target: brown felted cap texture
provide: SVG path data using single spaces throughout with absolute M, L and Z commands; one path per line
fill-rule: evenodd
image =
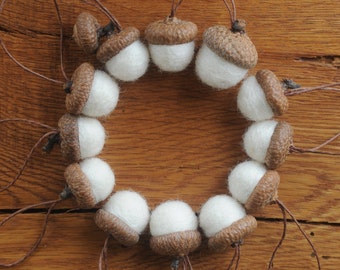
M 260 180 L 245 204 L 245 208 L 249 213 L 253 213 L 259 210 L 265 206 L 271 203 L 275 200 L 277 196 L 277 192 L 280 181 L 280 177 L 277 172 L 272 170 L 268 170 L 265 174 Z
M 147 41 L 151 44 L 160 45 L 171 45 L 182 44 L 190 42 L 194 40 L 197 34 L 198 30 L 196 24 L 188 21 L 183 21 L 174 17 L 172 18 L 168 17 L 164 20 L 161 20 L 153 22 L 146 27 L 145 33 L 145 37 Z
M 70 91 L 66 96 L 66 108 L 69 113 L 76 114 L 81 114 L 84 107 L 89 97 L 94 77 L 95 69 L 91 64 L 87 63 L 83 63 L 75 70 L 71 78 L 72 84 Z
M 100 27 L 99 23 L 97 22 L 96 18 L 89 13 L 85 12 L 82 12 L 77 18 L 76 24 L 74 25 L 73 30 L 73 37 L 78 46 L 82 48 L 86 53 L 92 53 L 96 51 L 98 47 L 98 38 L 97 31 Z
M 77 201 L 78 204 L 80 208 L 84 209 L 88 208 L 92 208 L 96 206 L 96 200 L 93 194 L 91 185 L 88 179 L 84 173 L 83 173 L 79 164 L 77 163 L 73 163 L 67 167 L 64 173 L 64 176 L 67 183 Z
M 131 246 L 136 244 L 139 240 L 139 234 L 124 222 L 116 216 L 102 209 L 99 209 L 96 213 L 94 218 L 96 223 L 99 228 L 106 232 L 110 234 L 119 242 L 125 246 Z
M 161 255 L 174 256 L 183 256 L 187 255 L 199 247 L 201 243 L 201 234 L 196 230 L 192 230 L 188 231 L 178 232 L 157 236 L 152 236 L 150 239 L 150 246 L 152 250 L 156 253 Z
M 277 77 L 272 71 L 264 69 L 265 70 L 259 70 L 256 74 L 256 78 L 258 83 L 259 83 L 263 90 L 267 101 L 276 116 L 281 115 L 287 111 L 289 105 L 288 100 L 284 93 L 284 89 L 282 86 L 281 82 L 279 81 Z
M 63 156 L 70 162 L 76 162 L 80 160 L 80 156 L 79 133 L 77 120 L 77 116 L 72 115 L 68 114 L 64 114 L 60 119 L 58 123 L 58 127 L 60 132 L 61 141 L 60 146 L 61 144 L 61 151 Z
M 101 62 L 104 63 L 106 62 L 116 55 L 122 50 L 131 44 L 135 41 L 139 39 L 140 35 L 140 34 L 139 30 L 133 27 L 127 27 L 118 33 L 114 34 L 111 35 L 99 48 L 96 55 L 97 59 Z
M 257 221 L 252 215 L 248 215 L 243 218 L 233 223 L 228 227 L 223 229 L 217 233 L 213 236 L 209 238 L 208 243 L 209 248 L 214 251 L 219 252 L 223 251 L 229 247 L 234 243 L 237 243 L 244 239 L 246 236 L 255 230 L 257 226 Z
M 279 121 L 274 130 L 266 155 L 265 159 L 265 163 L 269 169 L 275 169 L 279 167 L 284 162 L 286 157 L 289 152 L 289 149 L 292 144 L 293 140 L 293 131 L 291 126 L 287 123 L 283 121 Z
M 249 69 L 253 67 L 257 64 L 258 55 L 256 49 L 254 45 L 248 36 L 245 32 L 233 32 L 229 29 L 224 26 L 214 26 L 207 29 L 204 34 L 203 39 L 207 46 L 218 55 L 228 61 L 229 61 L 238 66 L 245 69 Z

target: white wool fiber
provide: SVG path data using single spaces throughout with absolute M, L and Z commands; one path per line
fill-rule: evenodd
M 193 58 L 195 45 L 194 41 L 182 44 L 174 45 L 159 45 L 149 44 L 149 49 L 152 60 L 162 71 L 173 72 L 178 72 L 183 70 L 189 65 Z
M 273 110 L 268 103 L 264 92 L 262 88 L 259 84 L 254 76 L 250 76 L 243 82 L 240 88 L 237 99 L 237 104 L 238 108 L 245 118 L 254 121 L 258 121 L 270 119 L 274 116 Z
M 94 118 L 86 117 L 80 116 L 82 117 L 78 117 L 79 142 L 80 148 L 80 155 L 81 159 L 97 156 L 102 150 L 105 142 L 105 132 L 104 128 L 98 120 Z
M 233 168 L 228 177 L 228 187 L 231 194 L 233 198 L 234 198 L 243 204 L 245 204 L 258 183 L 265 174 L 266 172 L 266 167 L 262 164 L 256 161 L 246 161 L 239 164 Z
M 96 200 L 96 204 L 106 199 L 110 195 L 113 190 L 115 183 L 115 176 L 111 168 L 107 163 L 102 160 L 98 158 L 89 158 L 80 162 L 79 164 L 83 173 L 84 173 L 89 181 L 91 186 L 92 192 Z
M 150 212 L 146 201 L 139 193 L 131 191 L 125 190 L 116 192 L 107 202 L 103 207 L 104 210 L 118 217 L 140 235 L 143 232 L 148 224 L 150 217 Z
M 149 59 L 149 53 L 145 45 L 141 41 L 137 40 L 122 50 L 116 55 L 106 62 L 105 67 L 109 74 L 110 74 L 117 79 L 124 81 L 134 81 L 144 75 L 148 67 Z
M 119 87 L 117 83 L 104 71 L 96 70 L 94 74 L 94 77 L 89 97 L 83 109 L 82 113 L 87 116 L 94 117 L 100 117 L 109 115 L 113 111 L 117 104 L 119 96 Z
M 199 218 L 199 223 L 206 237 L 212 237 L 217 233 L 225 228 L 229 227 L 232 223 L 237 221 L 241 219 L 247 215 L 244 209 L 241 204 L 231 197 L 226 195 L 217 195 L 210 198 L 202 207 L 200 211 Z
M 264 164 L 267 151 L 270 144 L 271 138 L 274 132 L 276 126 L 278 122 L 274 120 L 263 120 L 265 121 L 256 122 L 251 125 L 245 133 L 243 137 L 243 142 L 244 148 L 248 156 L 253 159 Z
M 227 61 L 215 53 L 204 43 L 203 44 L 198 53 L 196 60 L 196 72 L 201 81 L 206 84 L 214 88 L 221 89 L 227 89 L 234 86 L 244 78 L 248 71 L 249 70 L 239 67 L 232 63 Z
M 184 202 L 177 200 L 173 201 L 168 201 L 161 204 L 156 207 L 152 212 L 150 220 L 150 232 L 152 236 L 157 236 L 164 235 L 177 232 L 182 232 L 192 230 L 196 230 L 198 226 L 197 218 L 194 212 L 189 205 Z

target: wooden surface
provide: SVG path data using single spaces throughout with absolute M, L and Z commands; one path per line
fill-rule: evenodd
M 225 179 L 233 166 L 246 159 L 241 143 L 242 135 L 249 123 L 241 117 L 236 108 L 237 87 L 219 92 L 199 83 L 194 73 L 194 64 L 186 70 L 176 74 L 161 73 L 152 64 L 144 77 L 133 83 L 122 83 L 119 105 L 112 115 L 103 120 L 108 136 L 104 151 L 99 155 L 114 168 L 117 183 L 116 190 L 132 189 L 142 193 L 146 197 L 151 208 L 168 199 L 181 199 L 189 203 L 196 212 L 211 195 L 226 193 Z M 247 31 L 257 48 L 260 60 L 251 74 L 262 68 L 272 69 L 280 78 L 291 78 L 305 87 L 340 81 L 340 4 L 333 0 L 269 1 L 237 1 L 238 17 L 247 20 Z M 340 203 L 339 198 L 340 186 L 339 157 L 313 154 L 292 154 L 278 171 L 282 177 L 278 195 L 301 222 L 302 226 L 311 237 L 321 257 L 322 269 L 339 269 L 340 261 Z M 10 51 L 23 63 L 34 70 L 56 79 L 62 79 L 59 61 L 59 29 L 52 1 L 27 1 L 9 1 L 0 19 L 1 35 Z M 58 205 L 50 220 L 45 238 L 35 254 L 15 269 L 96 269 L 100 251 L 106 235 L 93 224 L 93 210 L 67 213 L 66 211 L 77 207 L 72 199 Z M 0 118 L 31 118 L 54 127 L 65 112 L 64 100 L 65 94 L 60 86 L 35 77 L 19 68 L 1 50 L 0 89 Z M 293 125 L 295 146 L 307 148 L 315 146 L 340 131 L 340 93 L 321 91 L 290 97 L 290 111 L 280 118 Z M 66 165 L 57 147 L 49 156 L 37 150 L 22 177 L 11 189 L 0 194 L 0 220 L 16 209 L 32 204 L 57 198 L 64 185 L 63 172 Z M 256 214 L 259 222 L 257 230 L 245 240 L 239 269 L 265 269 L 282 230 L 282 216 L 277 206 L 273 205 Z M 0 129 L 0 186 L 4 185 L 14 177 L 30 148 L 46 130 L 20 124 L 1 124 Z M 44 208 L 20 216 L 0 229 L 0 263 L 8 262 L 24 253 L 38 234 L 44 217 Z M 109 269 L 170 269 L 171 258 L 155 255 L 148 246 L 148 235 L 144 234 L 140 243 L 132 248 L 124 248 L 112 240 L 109 249 Z M 149 22 L 165 17 L 169 13 L 171 1 L 121 1 L 102 1 L 117 17 L 123 26 L 133 25 L 143 31 Z M 87 56 L 79 50 L 71 38 L 73 24 L 81 11 L 91 11 L 103 25 L 108 20 L 95 8 L 80 1 L 59 1 L 65 32 L 64 54 L 66 71 L 69 77 L 80 62 L 89 61 L 100 67 L 93 57 Z M 316 269 L 316 263 L 311 251 L 293 223 L 289 222 L 287 239 L 275 260 L 275 269 Z M 229 25 L 228 15 L 222 1 L 184 1 L 177 14 L 181 18 L 195 22 L 199 26 L 198 49 L 204 29 L 215 24 Z M 233 253 L 213 254 L 203 247 L 190 256 L 194 269 L 226 269 Z M 336 141 L 324 149 L 340 152 L 340 142 Z

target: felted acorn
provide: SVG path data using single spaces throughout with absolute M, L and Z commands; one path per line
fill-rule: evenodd
M 227 182 L 229 191 L 233 198 L 243 204 L 248 213 L 252 213 L 257 211 L 269 204 L 274 202 L 277 198 L 278 187 L 280 182 L 280 176 L 275 170 L 267 170 L 265 166 L 257 161 L 250 160 L 248 161 L 244 161 L 233 168 L 228 177 Z
M 249 76 L 242 84 L 238 92 L 237 103 L 238 108 L 243 115 L 248 119 L 254 121 L 258 121 L 270 119 L 275 116 L 280 116 L 288 110 L 288 100 L 285 94 L 286 89 L 273 72 L 265 69 L 257 71 L 256 76 Z
M 102 208 L 97 211 L 95 217 L 95 222 L 99 228 L 113 236 L 117 241 L 126 246 L 131 246 L 135 244 L 139 241 L 139 236 L 145 229 L 149 222 L 150 214 L 148 206 L 146 201 L 139 193 L 126 190 L 124 191 L 119 191 L 112 195 Z
M 70 164 L 66 169 L 64 173 L 65 179 L 69 188 L 76 199 L 78 204 L 80 208 L 93 208 L 101 202 L 105 201 L 110 195 L 113 191 L 115 183 L 115 176 L 109 165 L 101 159 L 95 157 L 82 160 L 81 162 L 77 163 Z
M 79 47 L 83 49 L 86 53 L 93 53 L 97 50 L 98 46 L 98 42 L 99 30 L 101 29 L 100 25 L 97 20 L 94 16 L 87 12 L 83 12 L 78 15 L 77 20 L 73 28 L 73 38 Z
M 127 27 L 113 34 L 99 47 L 96 56 L 99 61 L 105 64 L 105 67 L 109 74 L 118 79 L 124 81 L 135 81 L 145 73 L 148 67 L 149 59 L 149 54 L 145 45 L 139 40 L 140 36 L 139 30 L 134 27 Z
M 60 134 L 60 143 L 62 155 L 70 162 L 77 162 L 86 158 L 93 157 L 97 155 L 102 151 L 105 141 L 105 131 L 103 127 L 100 122 L 96 119 L 83 116 L 77 116 L 69 114 L 64 114 L 60 119 L 58 123 Z
M 204 32 L 203 39 L 203 43 L 198 53 L 196 60 L 196 73 L 202 82 L 214 88 L 221 89 L 227 89 L 234 86 L 242 80 L 250 69 L 254 67 L 257 63 L 258 55 L 254 45 L 244 30 L 245 22 L 240 20 L 234 20 L 232 29 L 219 25 L 210 27 Z
M 197 218 L 194 212 L 189 205 L 184 202 L 177 200 L 172 201 L 167 201 L 159 205 L 152 211 L 150 221 L 150 231 L 151 235 L 150 242 L 150 246 L 153 251 L 158 254 L 176 257 L 182 257 L 186 256 L 200 246 L 201 242 L 201 236 L 198 230 L 197 231 L 198 223 Z
M 285 160 L 287 155 L 290 151 L 290 148 L 293 144 L 293 131 L 291 126 L 286 122 L 282 121 L 268 120 L 263 120 L 265 121 L 254 122 L 246 131 L 243 136 L 243 144 L 245 151 L 249 157 L 261 163 L 265 163 L 269 169 L 275 169 L 279 167 Z
M 71 86 L 67 89 L 66 102 L 66 108 L 69 113 L 74 114 L 81 114 L 92 117 L 99 117 L 106 116 L 112 112 L 118 103 L 119 95 L 119 86 L 108 74 L 103 71 L 97 70 L 89 63 L 83 63 L 75 70 L 71 79 Z
M 149 49 L 152 60 L 162 71 L 175 72 L 184 70 L 190 63 L 194 54 L 195 44 L 194 40 L 198 31 L 196 24 L 188 21 L 184 21 L 177 18 L 169 16 L 162 20 L 156 21 L 148 25 L 145 31 L 145 37 L 149 44 Z
M 241 204 L 231 197 L 226 195 L 217 195 L 208 199 L 201 208 L 199 215 L 199 224 L 208 240 L 208 245 L 211 250 L 219 252 L 223 251 L 230 247 L 231 245 L 239 243 L 249 234 L 256 229 L 257 225 L 256 219 L 252 216 L 247 214 Z

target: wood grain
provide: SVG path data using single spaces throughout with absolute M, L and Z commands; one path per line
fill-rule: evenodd
M 175 74 L 161 73 L 152 64 L 145 76 L 133 83 L 121 83 L 120 101 L 113 114 L 102 120 L 108 135 L 104 151 L 99 155 L 114 168 L 117 183 L 116 190 L 133 189 L 140 192 L 146 197 L 151 208 L 168 199 L 183 199 L 197 211 L 209 197 L 227 191 L 225 179 L 233 166 L 247 158 L 242 148 L 241 136 L 249 124 L 237 111 L 236 103 L 237 87 L 224 91 L 216 91 L 202 84 L 194 75 L 194 63 L 187 70 Z M 263 1 L 246 0 L 237 2 L 238 16 L 247 20 L 247 31 L 259 51 L 259 62 L 251 74 L 262 68 L 272 69 L 279 78 L 290 78 L 307 87 L 340 80 L 340 6 L 337 1 L 293 0 L 281 1 L 277 0 Z M 308 154 L 291 154 L 279 171 L 281 178 L 279 196 L 303 224 L 308 233 L 314 232 L 313 240 L 322 256 L 322 269 L 338 269 L 340 258 L 338 249 L 340 216 L 339 211 L 340 204 L 339 197 L 340 187 L 339 158 L 335 156 Z M 8 48 L 18 60 L 34 70 L 54 79 L 62 80 L 59 55 L 59 28 L 52 1 L 19 1 L 8 1 L 0 18 L 0 33 Z M 105 236 L 93 225 L 92 213 L 65 214 L 64 211 L 77 207 L 72 199 L 59 205 L 52 216 L 47 235 L 37 253 L 15 269 L 95 269 Z M 21 118 L 32 119 L 56 127 L 59 118 L 65 113 L 64 94 L 62 87 L 29 74 L 14 64 L 2 51 L 0 55 L 0 118 Z M 294 142 L 296 146 L 307 148 L 315 146 L 339 132 L 340 114 L 339 93 L 320 91 L 289 97 L 290 109 L 282 118 L 294 127 Z M 11 189 L 0 194 L 0 220 L 10 212 L 28 205 L 56 198 L 64 186 L 63 172 L 66 165 L 57 146 L 52 153 L 47 155 L 37 150 L 21 178 Z M 22 124 L 0 124 L 0 186 L 4 185 L 15 176 L 31 147 L 46 130 Z M 281 232 L 281 212 L 273 204 L 255 215 L 260 220 L 258 230 L 247 239 L 242 249 L 241 269 L 264 269 Z M 43 217 L 41 213 L 24 214 L 0 230 L 0 262 L 13 258 L 24 252 L 38 232 Z M 102 1 L 114 14 L 123 26 L 134 25 L 143 32 L 148 23 L 166 16 L 170 12 L 171 1 L 122 1 Z M 94 14 L 103 25 L 108 21 L 94 6 L 80 1 L 59 1 L 65 35 L 64 54 L 66 72 L 70 78 L 73 70 L 84 61 L 89 61 L 100 67 L 93 56 L 86 56 L 72 41 L 72 28 L 78 14 L 85 9 Z M 171 259 L 154 255 L 147 246 L 148 238 L 145 234 L 139 246 L 125 250 L 112 241 L 110 248 L 110 269 L 168 269 Z M 214 24 L 229 24 L 229 18 L 222 1 L 184 1 L 178 12 L 178 17 L 195 22 L 200 30 L 195 49 L 200 47 L 203 30 Z M 316 264 L 307 245 L 293 225 L 289 223 L 289 235 L 275 263 L 276 269 L 316 269 Z M 227 269 L 232 253 L 213 255 L 203 248 L 190 256 L 194 269 Z M 339 140 L 324 148 L 329 151 L 340 152 Z

